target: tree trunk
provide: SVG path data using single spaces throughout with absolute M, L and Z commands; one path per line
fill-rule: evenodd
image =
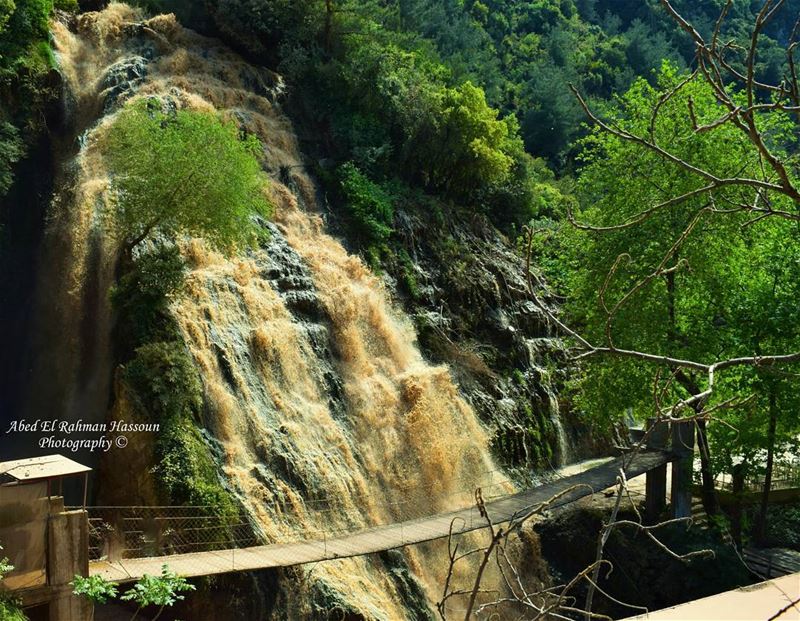
M 738 551 L 742 551 L 742 507 L 744 490 L 745 472 L 745 467 L 744 463 L 738 463 L 733 466 L 732 475 L 732 490 L 734 502 L 731 512 L 731 525 L 732 537 Z
M 774 389 L 771 389 L 769 396 L 769 422 L 767 440 L 767 461 L 759 514 L 757 522 L 756 539 L 759 544 L 764 544 L 766 540 L 767 514 L 773 474 L 777 424 L 777 403 Z
M 702 481 L 701 494 L 703 506 L 708 516 L 712 518 L 718 515 L 719 509 L 717 499 L 713 472 L 710 461 L 710 451 L 708 442 L 708 438 L 705 420 L 697 419 L 697 441 L 700 457 Z
M 324 32 L 324 48 L 326 53 L 330 54 L 332 47 L 332 34 L 333 12 L 333 0 L 326 0 L 325 4 L 326 10 Z
M 675 272 L 670 271 L 666 276 L 666 283 L 668 298 L 669 334 L 668 332 L 668 337 L 673 346 L 677 343 L 677 329 L 675 307 Z
M 699 450 L 701 473 L 701 498 L 704 509 L 710 518 L 715 517 L 719 512 L 713 472 L 710 459 L 710 451 L 705 420 L 698 418 L 696 422 L 697 426 L 697 445 Z M 682 371 L 678 371 L 676 378 L 686 391 L 694 396 L 700 393 L 700 388 L 694 379 Z M 694 412 L 699 413 L 703 407 L 703 403 L 696 403 Z
M 132 269 L 134 263 L 133 256 L 133 247 L 127 244 L 123 244 L 117 252 L 114 269 L 115 281 L 118 283 L 122 277 Z

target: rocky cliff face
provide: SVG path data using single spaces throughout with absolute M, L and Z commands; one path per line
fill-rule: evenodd
M 391 274 L 407 307 L 413 314 L 423 348 L 431 358 L 449 364 L 468 398 L 482 419 L 493 431 L 492 446 L 495 454 L 509 466 L 523 472 L 562 465 L 573 459 L 572 440 L 565 427 L 558 396 L 559 385 L 563 380 L 558 371 L 564 360 L 561 343 L 554 336 L 546 314 L 537 306 L 529 292 L 524 260 L 512 243 L 483 218 L 450 216 L 439 226 L 432 227 L 429 220 L 420 215 L 402 212 L 397 216 L 399 245 L 411 261 L 411 266 L 400 262 L 390 266 Z

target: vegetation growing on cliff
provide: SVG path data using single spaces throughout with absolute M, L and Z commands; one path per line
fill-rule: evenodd
M 119 315 L 117 338 L 120 357 L 126 362 L 123 377 L 135 396 L 136 404 L 144 417 L 160 425 L 160 431 L 155 441 L 156 464 L 153 470 L 167 504 L 210 506 L 220 515 L 233 515 L 236 511 L 231 497 L 220 484 L 216 463 L 199 431 L 202 426 L 201 414 L 203 395 L 201 378 L 186 350 L 168 306 L 179 293 L 183 284 L 185 267 L 177 248 L 173 246 L 160 246 L 138 256 L 112 293 L 112 300 Z
M 180 293 L 184 284 L 186 265 L 176 245 L 159 245 L 137 256 L 131 268 L 121 276 L 111 292 L 111 300 L 120 318 L 117 328 L 117 344 L 121 350 L 131 352 L 144 343 L 151 341 L 172 341 L 178 338 L 174 324 L 169 313 L 169 305 Z
M 363 238 L 364 242 L 367 247 L 380 245 L 386 241 L 392 232 L 393 214 L 392 196 L 387 190 L 369 179 L 352 163 L 346 163 L 339 168 L 340 187 L 344 202 L 352 218 L 357 235 Z
M 49 20 L 54 9 L 75 10 L 78 4 L 72 0 L 0 0 L 0 200 L 6 194 L 13 180 L 13 168 L 44 126 L 44 109 L 48 102 L 56 96 L 56 90 L 47 79 L 48 72 L 55 69 L 55 62 L 49 42 Z
M 118 280 L 110 295 L 117 314 L 116 339 L 118 357 L 124 364 L 124 377 L 142 414 L 162 427 L 154 445 L 157 462 L 153 470 L 167 504 L 210 506 L 221 515 L 232 515 L 236 510 L 230 495 L 221 486 L 216 463 L 200 433 L 203 398 L 201 378 L 185 348 L 169 306 L 182 291 L 186 268 L 175 242 L 185 235 L 201 236 L 218 247 L 228 249 L 248 243 L 257 236 L 256 215 L 268 216 L 271 208 L 265 194 L 266 183 L 259 161 L 262 148 L 256 137 L 242 135 L 234 123 L 222 120 L 217 113 L 173 108 L 159 99 L 142 99 L 121 110 L 102 145 L 112 176 L 112 225 L 122 245 L 123 259 Z
M 118 316 L 116 331 L 117 356 L 124 364 L 123 379 L 131 390 L 138 410 L 146 419 L 160 425 L 160 431 L 155 441 L 156 462 L 153 471 L 166 504 L 185 504 L 197 506 L 214 506 L 220 515 L 231 515 L 236 512 L 229 494 L 221 487 L 216 465 L 200 432 L 203 398 L 201 378 L 187 352 L 169 307 L 180 295 L 184 284 L 186 267 L 178 248 L 173 245 L 157 245 L 137 255 L 112 290 L 111 299 Z
M 125 248 L 129 251 L 156 232 L 173 239 L 177 234 L 197 235 L 221 247 L 230 247 L 253 238 L 257 232 L 252 220 L 255 214 L 269 215 L 269 207 L 264 192 L 265 182 L 257 157 L 261 148 L 255 136 L 240 136 L 238 128 L 231 122 L 223 122 L 215 113 L 184 110 L 163 111 L 159 101 L 141 100 L 124 109 L 110 129 L 105 148 L 112 174 L 114 223 Z

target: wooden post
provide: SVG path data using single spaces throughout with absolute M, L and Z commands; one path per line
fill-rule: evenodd
M 667 465 L 665 464 L 646 472 L 645 503 L 645 520 L 649 523 L 656 523 L 666 506 L 667 474 Z M 656 423 L 652 418 L 647 424 L 650 431 L 647 437 L 646 448 L 653 449 L 666 450 L 669 428 L 667 423 L 663 422 Z
M 695 436 L 694 421 L 672 422 L 672 451 L 675 456 L 672 466 L 671 499 L 672 507 L 672 514 L 674 518 L 686 518 L 691 517 L 692 487 L 692 476 L 694 456 Z

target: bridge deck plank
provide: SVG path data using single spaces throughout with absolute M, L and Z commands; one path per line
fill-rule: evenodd
M 168 564 L 171 570 L 183 576 L 192 577 L 277 567 L 284 567 L 339 558 L 347 558 L 430 541 L 448 536 L 452 522 L 454 532 L 461 533 L 483 528 L 485 524 L 474 506 L 432 516 L 374 528 L 334 538 L 285 544 L 273 544 L 241 549 L 191 553 L 149 558 L 128 559 L 116 562 L 100 561 L 90 563 L 90 574 L 121 582 L 135 581 L 144 574 L 157 575 L 163 564 Z M 496 524 L 505 522 L 563 493 L 551 508 L 557 508 L 613 486 L 623 462 L 621 457 L 592 469 L 486 503 L 488 513 Z M 632 478 L 670 461 L 673 455 L 662 451 L 646 451 L 635 456 L 625 467 L 626 477 Z

